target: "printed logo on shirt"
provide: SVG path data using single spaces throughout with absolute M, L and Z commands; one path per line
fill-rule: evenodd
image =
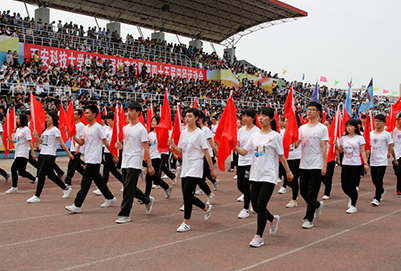
M 183 147 L 182 150 L 183 154 L 187 152 L 189 147 L 193 142 L 193 140 L 191 141 L 187 140 L 189 141 L 185 141 L 182 143 Z
M 49 136 L 47 135 L 43 135 L 42 138 L 42 145 L 47 146 L 48 146 L 48 140 Z
M 266 156 L 267 150 L 268 145 L 260 145 L 256 147 L 255 153 L 254 153 L 257 158 L 260 157 Z M 272 140 L 270 137 L 267 142 L 269 143 L 273 141 Z
M 154 140 L 149 139 L 149 143 L 148 143 L 150 147 L 153 146 L 155 146 L 157 144 L 157 140 L 156 139 Z
M 345 146 L 344 150 L 344 154 L 347 159 L 351 159 L 353 157 L 354 145 L 354 144 L 350 142 Z

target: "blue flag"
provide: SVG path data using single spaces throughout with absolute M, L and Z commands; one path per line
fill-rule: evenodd
M 303 74 L 302 81 L 305 79 L 305 74 Z
M 312 96 L 310 100 L 310 102 L 319 102 L 319 92 L 318 81 L 317 81 L 313 92 L 312 95 Z
M 362 97 L 362 99 L 360 103 L 360 108 L 359 106 L 358 114 L 360 114 L 364 111 L 374 107 L 373 94 L 373 78 L 372 78 L 369 83 L 368 88 Z
M 348 114 L 348 115 L 351 119 L 353 115 L 352 112 L 352 78 L 349 84 L 348 94 L 347 95 L 344 106 L 345 109 Z

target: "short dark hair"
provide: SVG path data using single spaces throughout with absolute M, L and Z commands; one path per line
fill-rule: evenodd
M 114 117 L 114 113 L 112 112 L 108 112 L 110 113 L 106 113 L 108 114 L 104 117 L 107 119 L 112 119 L 113 121 Z
M 320 112 L 322 112 L 322 105 L 320 103 L 314 102 L 310 102 L 307 104 L 307 108 L 312 106 L 316 107 L 316 109 Z
M 27 126 L 27 122 L 28 123 L 26 114 L 22 113 L 20 115 L 19 113 L 20 123 L 20 127 L 24 127 Z
M 59 126 L 59 119 L 56 111 L 48 111 L 47 114 L 51 117 L 53 121 L 53 125 L 58 128 Z
M 83 111 L 80 109 L 76 109 L 73 111 L 77 111 L 78 114 L 81 118 L 83 115 Z
M 252 108 L 249 108 L 245 109 L 245 110 L 243 114 L 248 116 L 252 118 L 255 118 L 256 117 L 256 113 L 254 109 Z
M 386 121 L 386 119 L 384 115 L 382 114 L 378 114 L 373 118 L 376 120 L 377 120 L 381 121 L 385 123 Z
M 355 127 L 355 133 L 358 135 L 360 135 L 360 132 L 357 120 L 353 119 L 349 119 L 345 124 L 346 126 L 350 125 Z M 345 135 L 348 135 L 349 134 L 347 130 L 345 130 Z
M 93 113 L 94 113 L 97 118 L 98 113 L 99 115 L 99 110 L 97 106 L 95 105 L 89 105 L 85 108 L 88 109 Z
M 132 102 L 128 105 L 128 109 L 135 110 L 138 112 L 142 113 L 142 107 L 140 103 L 136 102 Z

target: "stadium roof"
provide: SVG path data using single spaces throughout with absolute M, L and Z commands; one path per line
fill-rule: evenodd
M 307 16 L 307 12 L 276 0 L 145 0 L 31 0 L 17 0 L 25 3 L 47 7 L 109 20 L 152 29 L 165 32 L 216 43 L 220 43 L 238 33 L 264 23 L 293 18 Z

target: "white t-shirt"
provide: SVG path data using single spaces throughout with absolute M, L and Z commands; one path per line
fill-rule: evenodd
M 327 127 L 320 123 L 313 127 L 309 127 L 309 123 L 302 125 L 299 129 L 299 139 L 301 140 L 302 148 L 302 154 L 300 164 L 300 169 L 323 169 L 323 160 L 321 144 L 322 141 L 329 141 L 328 131 Z
M 204 150 L 209 148 L 208 147 L 205 133 L 200 129 L 198 128 L 193 131 L 189 133 L 187 129 L 181 132 L 181 135 L 179 140 L 178 147 L 182 149 L 182 158 L 181 177 L 191 177 L 202 178 L 203 174 L 203 166 Z
M 104 130 L 106 138 L 110 146 L 110 141 L 111 143 L 113 129 L 108 126 L 104 129 Z M 110 152 L 104 145 L 104 153 L 110 153 Z
M 84 148 L 85 146 L 85 162 L 89 164 L 100 164 L 102 160 L 102 147 L 103 143 L 102 140 L 106 138 L 103 127 L 98 123 L 96 123 L 91 126 L 87 125 L 84 128 L 82 137 L 85 141 Z
M 4 132 L 1 122 L 0 125 L 0 133 Z M 3 139 L 0 135 L 0 146 L 3 145 Z
M 397 128 L 395 128 L 392 134 L 393 135 L 394 149 L 394 150 L 396 157 L 397 161 L 401 156 L 401 130 L 400 130 Z
M 61 135 L 60 130 L 56 127 L 55 126 L 50 129 L 47 129 L 43 132 L 42 137 L 42 141 L 40 154 L 43 155 L 49 155 L 56 156 L 57 146 L 59 142 L 56 138 L 61 137 Z
M 82 122 L 78 122 L 80 123 L 75 124 L 76 130 L 76 134 L 75 136 L 80 139 L 82 137 L 84 128 L 85 126 Z M 71 152 L 75 152 L 77 149 L 79 145 L 74 141 L 75 142 L 71 142 L 70 151 Z M 83 148 L 80 148 L 80 152 L 82 153 Z
M 29 140 L 32 140 L 30 128 L 26 127 L 27 126 L 23 127 L 17 128 L 15 135 L 15 157 L 23 157 L 27 159 L 29 158 L 29 150 L 30 152 Z
M 283 137 L 286 129 L 284 128 L 282 129 L 280 129 L 280 135 Z
M 155 132 L 153 131 L 152 131 L 148 133 L 149 149 L 151 159 L 161 159 L 161 155 L 159 151 L 158 152 L 157 143 L 157 137 Z
M 248 131 L 247 132 L 246 127 L 244 127 L 240 128 L 237 134 L 237 139 L 241 148 L 244 148 L 249 140 L 250 136 L 255 133 L 259 132 L 260 130 L 257 126 L 253 126 L 253 128 Z M 252 160 L 253 154 L 254 153 L 248 152 L 248 154 L 244 156 L 240 155 L 238 157 L 238 166 L 248 166 L 252 164 Z
M 391 135 L 389 132 L 385 131 L 379 134 L 375 134 L 373 130 L 370 134 L 371 155 L 370 156 L 370 166 L 388 166 L 388 161 L 387 157 L 388 153 L 388 145 L 392 144 L 393 142 Z
M 146 129 L 140 122 L 133 126 L 129 124 L 123 127 L 123 140 L 124 146 L 122 160 L 122 168 L 127 168 L 142 169 L 142 163 L 144 155 L 144 149 L 142 143 L 148 141 L 148 137 Z
M 212 158 L 214 156 L 213 154 L 213 150 L 209 142 L 209 138 L 212 138 L 213 141 L 213 134 L 209 128 L 205 126 L 204 127 L 203 125 L 202 130 L 205 134 L 207 141 L 208 148 L 209 154 Z
M 288 158 L 287 160 L 297 160 L 301 159 L 302 155 L 302 144 L 299 144 L 298 148 L 295 148 L 295 144 L 291 144 L 290 146 Z
M 351 139 L 348 135 L 341 137 L 339 143 L 343 148 L 343 154 L 344 152 L 342 163 L 344 165 L 356 166 L 360 166 L 362 164 L 360 154 L 360 146 L 366 144 L 364 137 L 360 135 L 357 135 L 352 138 Z
M 279 155 L 283 155 L 284 153 L 282 141 L 280 134 L 272 130 L 269 134 L 261 134 L 261 132 L 258 132 L 251 135 L 244 149 L 252 154 L 252 163 L 250 172 L 250 176 L 249 180 L 257 182 L 267 182 L 277 184 L 277 179 L 279 168 Z
M 218 125 L 219 124 L 213 125 L 212 123 L 211 128 L 212 133 L 214 133 L 215 135 Z

